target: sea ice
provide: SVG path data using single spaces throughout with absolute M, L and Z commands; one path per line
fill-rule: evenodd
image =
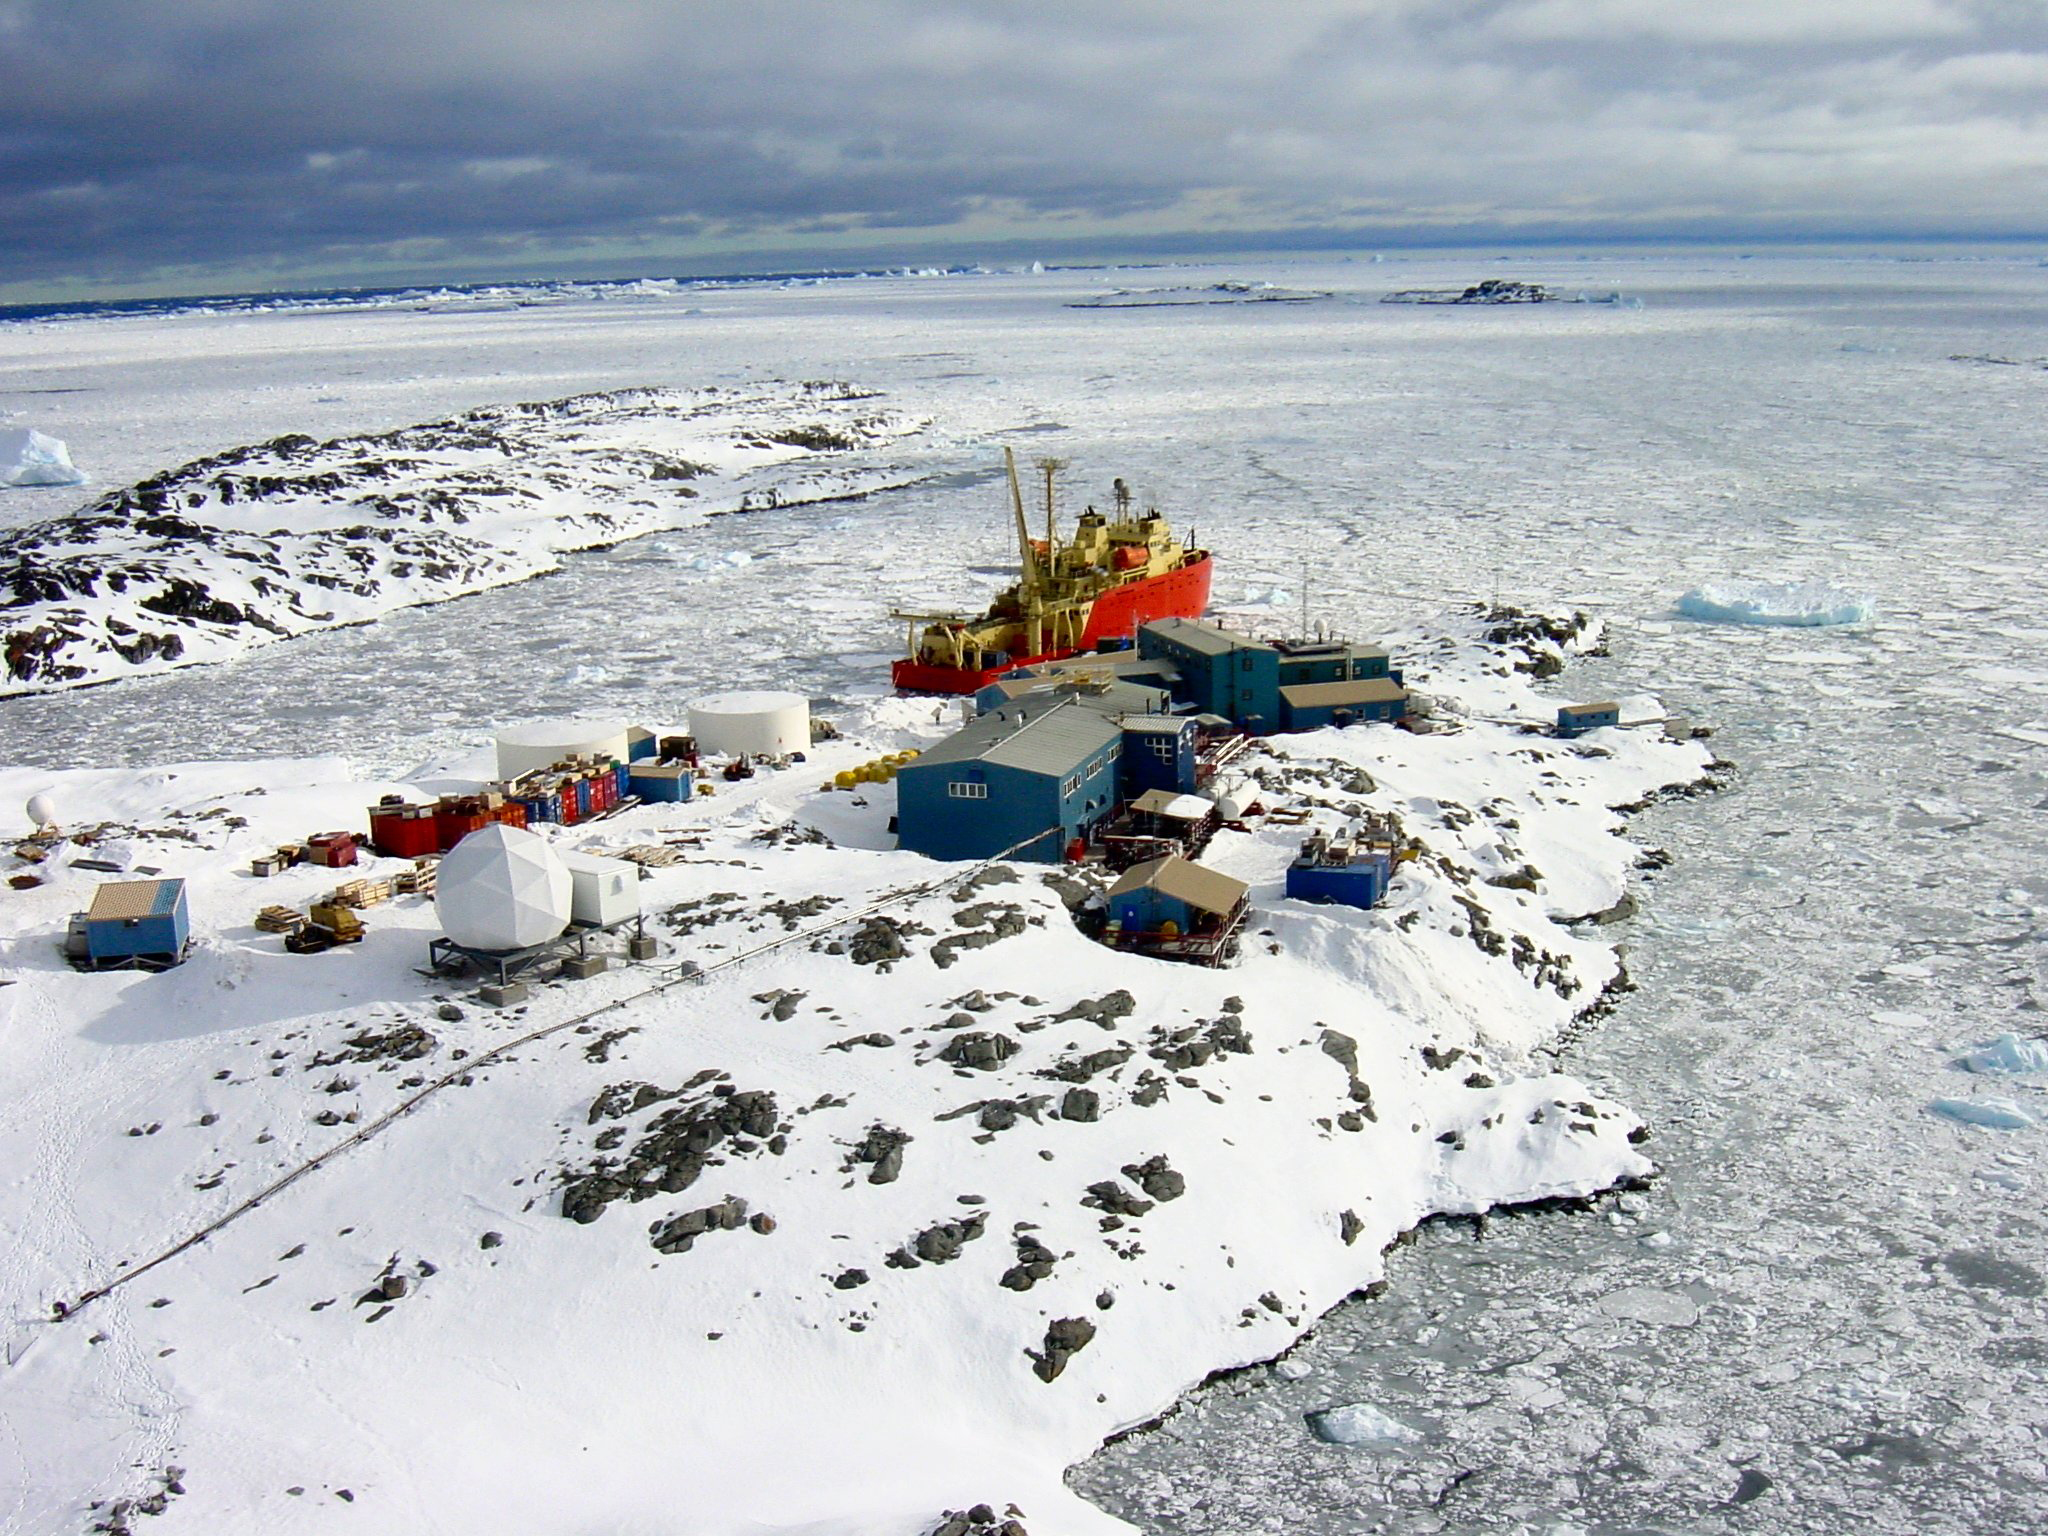
M 2037 1123 L 2030 1113 L 2011 1100 L 1994 1098 L 1976 1099 L 1943 1098 L 1932 1101 L 1928 1107 L 1932 1112 L 1963 1123 L 2004 1130 L 2028 1129 Z
M 1682 617 L 1713 623 L 1806 627 L 1856 624 L 1871 620 L 1876 609 L 1871 597 L 1847 592 L 1822 583 L 1723 582 L 1694 587 L 1680 597 L 1675 608 Z
M 2012 1074 L 2048 1071 L 2048 1042 L 2038 1038 L 2022 1037 L 2008 1031 L 1992 1041 L 1977 1046 L 1958 1058 L 1958 1064 L 1970 1072 L 1992 1074 Z
M 29 428 L 0 428 L 0 486 L 16 487 L 77 485 L 85 482 L 86 476 L 71 462 L 66 443 Z
M 1307 1422 L 1317 1438 L 1332 1444 L 1387 1447 L 1417 1442 L 1423 1438 L 1421 1432 L 1397 1420 L 1368 1404 L 1359 1403 L 1322 1410 L 1306 1415 Z

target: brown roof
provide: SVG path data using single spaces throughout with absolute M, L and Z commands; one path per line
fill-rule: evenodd
M 1323 707 L 1355 704 L 1399 702 L 1409 697 L 1406 688 L 1387 678 L 1368 678 L 1284 687 L 1280 691 L 1282 698 L 1292 707 Z
M 1173 788 L 1151 788 L 1131 802 L 1129 808 L 1150 815 L 1168 815 L 1179 821 L 1200 821 L 1213 807 L 1199 795 L 1184 795 Z M 1194 801 L 1194 805 L 1182 805 L 1182 801 Z
M 93 921 L 135 919 L 152 915 L 162 881 L 148 880 L 103 883 L 96 888 L 87 916 Z
M 1581 714 L 1599 712 L 1619 713 L 1619 704 L 1613 701 L 1600 701 L 1596 702 L 1560 706 L 1562 711 L 1573 714 Z
M 1227 914 L 1246 898 L 1249 888 L 1248 884 L 1178 856 L 1169 856 L 1133 865 L 1112 888 L 1109 894 L 1112 898 L 1143 887 L 1153 888 L 1206 912 Z

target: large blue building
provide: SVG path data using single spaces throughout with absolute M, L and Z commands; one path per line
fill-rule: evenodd
M 1121 796 L 1119 776 L 1124 737 L 1116 721 L 1067 697 L 1024 698 L 989 711 L 900 769 L 896 774 L 899 846 L 940 860 L 980 860 L 1017 847 L 1014 858 L 1058 863 L 1070 844 L 1111 814 Z

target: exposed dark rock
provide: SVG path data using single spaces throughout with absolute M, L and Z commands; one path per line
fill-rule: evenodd
M 1090 1184 L 1080 1203 L 1085 1206 L 1099 1209 L 1113 1216 L 1142 1217 L 1152 1209 L 1154 1202 L 1139 1198 L 1122 1185 L 1112 1180 L 1105 1180 Z
M 904 1161 L 903 1148 L 914 1139 L 909 1133 L 877 1123 L 870 1128 L 859 1143 L 850 1152 L 842 1166 L 847 1172 L 860 1165 L 869 1165 L 868 1182 L 872 1184 L 886 1184 L 894 1181 L 900 1174 Z
M 1043 1352 L 1026 1351 L 1033 1363 L 1033 1370 L 1043 1382 L 1051 1383 L 1063 1372 L 1070 1358 L 1088 1345 L 1096 1335 L 1096 1324 L 1084 1318 L 1061 1318 L 1053 1321 L 1046 1331 Z
M 1017 1041 L 998 1032 L 975 1031 L 955 1035 L 939 1053 L 939 1059 L 960 1066 L 981 1070 L 992 1070 L 1017 1052 L 1021 1047 Z
M 1065 1058 L 1040 1071 L 1037 1075 L 1058 1081 L 1074 1083 L 1084 1083 L 1101 1073 L 1121 1065 L 1131 1058 L 1133 1051 L 1128 1047 L 1114 1047 L 1078 1056 Z
M 1004 1287 L 1018 1291 L 1028 1290 L 1038 1281 L 1051 1277 L 1058 1257 L 1035 1238 L 1027 1234 L 1018 1236 L 1015 1240 L 1018 1262 L 1003 1274 L 1000 1281 Z
M 1063 1120 L 1085 1123 L 1095 1122 L 1100 1118 L 1100 1096 L 1093 1090 L 1080 1087 L 1068 1088 L 1061 1101 L 1060 1115 Z
M 665 1254 L 689 1252 L 696 1238 L 709 1232 L 735 1230 L 746 1221 L 747 1201 L 737 1197 L 728 1197 L 721 1202 L 650 1225 L 650 1242 L 656 1250 Z
M 722 1154 L 747 1150 L 735 1144 L 740 1137 L 762 1142 L 778 1133 L 778 1111 L 772 1092 L 736 1090 L 722 1082 L 709 1097 L 675 1105 L 654 1117 L 621 1162 L 602 1155 L 583 1171 L 563 1170 L 562 1214 L 580 1223 L 595 1221 L 612 1200 L 636 1201 L 689 1188 L 704 1168 L 723 1160 Z M 621 1117 L 688 1090 L 657 1090 L 650 1085 L 628 1083 L 609 1086 L 594 1101 L 588 1118 Z
M 1179 1198 L 1185 1191 L 1185 1179 L 1181 1174 L 1171 1169 L 1165 1154 L 1158 1154 L 1141 1163 L 1124 1166 L 1121 1171 L 1155 1200 L 1163 1202 Z

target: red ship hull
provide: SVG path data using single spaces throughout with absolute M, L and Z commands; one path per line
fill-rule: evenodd
M 1016 658 L 991 669 L 970 669 L 940 666 L 906 657 L 891 664 L 892 684 L 903 693 L 971 694 L 1014 668 L 1070 657 L 1095 648 L 1105 640 L 1133 640 L 1140 624 L 1166 618 L 1199 618 L 1208 607 L 1213 571 L 1213 558 L 1207 556 L 1165 574 L 1111 588 L 1095 599 L 1079 647 L 1058 649 L 1034 656 Z

